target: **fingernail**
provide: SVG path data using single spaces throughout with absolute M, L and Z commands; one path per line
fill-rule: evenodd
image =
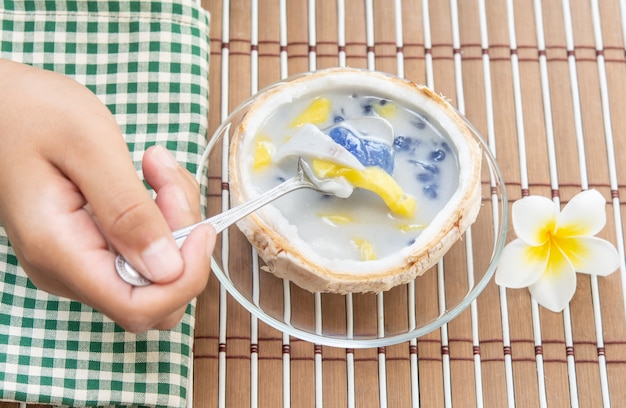
M 146 274 L 148 279 L 157 282 L 175 278 L 179 274 L 183 267 L 183 261 L 180 253 L 177 247 L 167 238 L 163 237 L 152 243 L 142 252 L 142 259 L 147 269 Z
M 153 153 L 161 163 L 165 164 L 168 168 L 177 168 L 179 165 L 173 156 L 164 146 L 160 145 L 156 145 L 153 151 Z

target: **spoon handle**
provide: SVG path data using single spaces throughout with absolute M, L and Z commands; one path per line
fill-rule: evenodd
M 294 190 L 307 187 L 314 188 L 312 184 L 298 175 L 296 175 L 253 199 L 209 218 L 187 227 L 178 230 L 173 233 L 176 241 L 182 240 L 179 246 L 194 228 L 203 224 L 212 224 L 218 234 L 228 227 L 242 218 L 282 196 Z
M 194 224 L 172 232 L 179 249 L 187 237 L 197 226 L 205 224 L 212 224 L 218 234 L 228 227 L 242 218 L 263 206 L 288 193 L 297 189 L 306 188 L 315 188 L 315 185 L 305 178 L 302 171 L 299 167 L 297 174 L 293 177 L 260 195 L 254 199 L 209 218 Z M 117 255 L 115 262 L 115 266 L 118 274 L 124 281 L 134 286 L 145 286 L 151 284 L 152 282 L 139 273 L 122 255 Z

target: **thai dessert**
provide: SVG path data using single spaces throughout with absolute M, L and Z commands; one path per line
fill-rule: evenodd
M 309 74 L 275 86 L 263 92 L 251 102 L 249 110 L 232 134 L 229 161 L 229 187 L 233 206 L 247 201 L 294 175 L 299 158 L 303 159 L 316 178 L 336 181 L 350 187 L 347 197 L 305 189 L 290 193 L 241 220 L 237 224 L 263 260 L 265 270 L 311 291 L 342 293 L 383 291 L 412 280 L 433 266 L 476 219 L 481 201 L 481 171 L 482 151 L 462 116 L 442 97 L 423 86 L 383 73 L 345 68 L 337 68 Z

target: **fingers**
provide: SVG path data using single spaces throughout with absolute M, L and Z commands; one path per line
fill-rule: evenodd
M 134 290 L 133 299 L 136 305 L 141 305 L 141 310 L 146 310 L 161 316 L 166 316 L 157 322 L 153 322 L 148 326 L 163 329 L 171 328 L 181 320 L 184 311 L 190 299 L 197 297 L 206 287 L 210 273 L 210 257 L 215 244 L 215 230 L 209 225 L 204 225 L 195 229 L 186 240 L 181 250 L 185 259 L 185 271 L 179 279 L 167 285 L 152 285 Z M 149 316 L 140 316 L 137 322 L 131 322 L 127 329 L 133 331 L 142 331 L 146 329 L 146 322 L 150 321 Z
M 189 235 L 181 249 L 185 262 L 185 269 L 179 278 L 167 284 L 153 284 L 148 286 L 135 288 L 118 279 L 103 280 L 97 283 L 87 282 L 84 290 L 89 292 L 90 304 L 95 308 L 108 316 L 126 330 L 133 332 L 142 332 L 151 328 L 168 329 L 176 325 L 180 320 L 190 300 L 199 295 L 206 286 L 210 272 L 210 255 L 215 243 L 215 233 L 213 228 L 207 224 L 196 229 Z M 112 262 L 113 258 L 109 258 L 105 263 Z
M 101 311 L 129 331 L 140 332 L 150 328 L 169 329 L 179 323 L 190 300 L 197 296 L 206 286 L 210 273 L 210 259 L 215 243 L 215 231 L 211 225 L 200 226 L 190 234 L 180 251 L 184 264 L 183 272 L 175 279 L 166 283 L 156 283 L 147 287 L 135 288 L 122 281 L 116 274 L 113 268 L 115 255 L 107 250 L 105 241 L 98 242 L 99 231 L 94 226 L 88 227 L 91 212 L 83 208 L 71 215 L 65 225 L 57 227 L 62 233 L 56 238 L 65 245 L 49 249 L 58 252 L 46 254 L 47 258 L 57 257 L 62 259 L 63 280 L 69 287 L 44 277 L 43 288 L 57 294 L 79 300 Z M 197 182 L 181 167 L 164 161 L 169 153 L 160 146 L 148 150 L 144 157 L 144 168 L 146 179 L 155 189 L 158 207 L 170 229 L 177 229 L 197 222 L 200 218 L 200 206 Z M 71 245 L 72 237 L 89 233 L 94 236 Z
M 123 254 L 139 271 L 154 281 L 161 282 L 171 281 L 182 273 L 183 259 L 171 235 L 170 227 L 140 180 L 129 156 L 128 150 L 119 128 L 106 106 L 89 90 L 72 79 L 55 73 L 18 64 L 9 64 L 5 69 L 14 73 L 10 81 L 0 81 L 1 87 L 8 97 L 1 100 L 0 129 L 13 140 L 5 146 L 12 151 L 3 154 L 15 169 L 21 165 L 19 161 L 26 157 L 37 157 L 49 162 L 66 177 L 74 183 L 91 207 L 103 234 L 116 250 Z
M 125 308 L 116 308 L 110 311 L 112 317 L 126 329 L 132 331 L 142 331 L 150 327 L 165 329 L 171 328 L 180 321 L 190 300 L 198 295 L 206 286 L 210 272 L 210 259 L 215 243 L 215 229 L 211 226 L 205 225 L 195 229 L 186 240 L 180 251 L 184 260 L 184 272 L 176 279 L 165 284 L 155 284 L 145 287 L 131 289 Z M 160 146 L 156 146 L 145 153 L 143 163 L 144 176 L 156 193 L 156 202 L 170 228 L 177 229 L 196 223 L 200 220 L 199 186 L 193 177 L 175 161 L 166 149 Z M 127 306 L 131 312 L 124 311 Z
M 94 307 L 130 331 L 143 331 L 151 327 L 168 328 L 179 322 L 189 301 L 204 289 L 210 272 L 210 255 L 215 244 L 215 230 L 209 225 L 193 230 L 179 251 L 172 237 L 172 230 L 194 223 L 200 219 L 199 188 L 192 176 L 180 166 L 164 148 L 157 147 L 146 151 L 143 168 L 146 181 L 155 188 L 155 201 L 137 175 L 121 132 L 107 108 L 87 89 L 60 75 L 27 67 L 19 67 L 19 73 L 6 82 L 7 74 L 0 78 L 0 84 L 8 97 L 0 101 L 0 137 L 3 147 L 0 151 L 0 216 L 21 264 L 38 287 L 58 295 L 74 299 Z M 109 250 L 111 246 L 156 284 L 143 288 L 134 288 L 120 279 L 114 269 L 115 254 Z
M 179 277 L 183 269 L 183 259 L 172 237 L 171 228 L 161 211 L 137 176 L 128 155 L 123 139 L 119 135 L 119 140 L 107 142 L 103 147 L 100 142 L 94 142 L 91 148 L 98 152 L 97 158 L 87 165 L 97 170 L 93 172 L 76 172 L 71 176 L 86 197 L 103 233 L 118 252 L 122 253 L 135 268 L 154 282 L 169 282 Z M 175 200 L 168 200 L 169 213 L 189 213 L 191 210 L 189 193 L 185 191 L 181 193 L 179 188 L 170 183 L 165 186 Z M 161 165 L 161 173 L 179 172 L 173 169 L 163 170 L 165 166 Z M 86 164 L 71 167 L 85 168 Z
M 156 200 L 157 205 L 172 230 L 178 229 L 200 221 L 201 217 L 199 201 L 199 186 L 194 177 L 188 171 L 178 164 L 172 155 L 163 146 L 157 145 L 147 150 L 143 159 L 143 171 L 145 179 L 157 193 Z

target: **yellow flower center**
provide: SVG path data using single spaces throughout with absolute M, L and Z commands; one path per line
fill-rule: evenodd
M 551 248 L 550 255 L 550 262 L 556 262 L 555 257 L 562 257 L 568 259 L 571 263 L 575 265 L 588 256 L 587 247 L 581 243 L 581 241 L 575 237 L 570 236 L 563 233 L 563 230 L 559 229 L 556 234 L 550 235 L 550 244 Z
M 543 239 L 544 244 L 536 247 L 528 247 L 527 254 L 530 260 L 547 260 L 546 271 L 545 270 L 546 277 L 558 275 L 567 268 L 569 262 L 575 265 L 581 260 L 588 256 L 587 250 L 580 240 L 567 234 L 572 230 L 568 228 L 562 229 L 556 229 L 553 227 L 554 223 L 550 223 L 553 225 L 548 225 L 539 232 Z

